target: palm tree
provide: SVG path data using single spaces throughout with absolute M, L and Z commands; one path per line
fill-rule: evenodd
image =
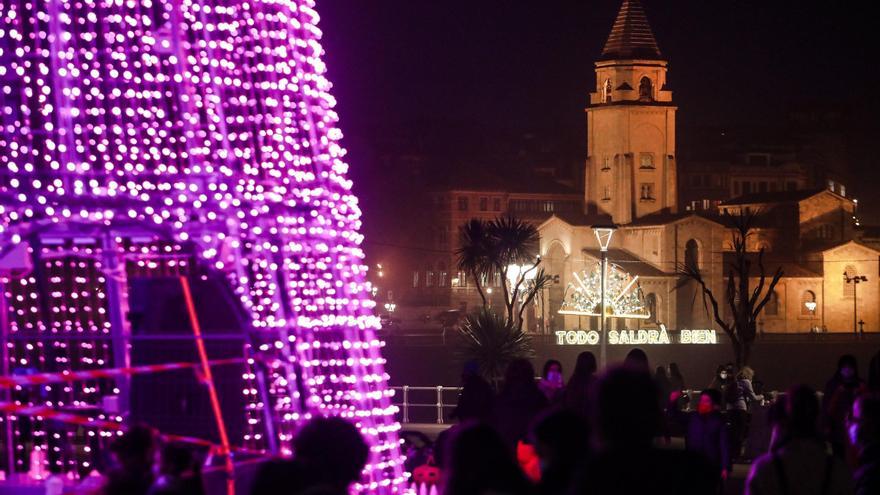
M 470 220 L 462 227 L 460 247 L 457 251 L 459 268 L 471 276 L 483 302 L 483 308 L 489 307 L 482 285 L 492 272 L 499 274 L 501 282 L 507 321 L 518 328 L 522 327 L 524 310 L 550 282 L 551 278 L 539 266 L 541 259 L 537 255 L 539 240 L 539 235 L 535 226 L 511 216 L 497 218 L 490 222 L 477 219 Z M 526 267 L 525 271 L 519 268 L 515 274 L 510 273 L 510 266 Z
M 522 309 L 517 313 L 515 309 L 518 299 L 521 304 L 521 309 L 526 307 L 527 303 L 533 300 L 538 291 L 528 277 L 536 270 L 534 281 L 540 282 L 543 288 L 545 275 L 542 270 L 537 270 L 541 259 L 537 255 L 539 241 L 539 235 L 535 226 L 512 216 L 495 218 L 489 225 L 490 236 L 493 248 L 492 253 L 496 268 L 500 273 L 508 321 L 515 323 L 520 329 L 522 325 Z M 518 272 L 515 278 L 508 277 L 511 265 L 523 266 L 530 265 L 527 270 Z
M 458 259 L 458 267 L 468 275 L 472 277 L 483 304 L 484 308 L 489 306 L 482 285 L 481 277 L 491 271 L 493 264 L 492 245 L 488 223 L 480 219 L 470 219 L 461 229 L 461 239 L 460 246 L 456 252 Z
M 534 353 L 529 337 L 519 328 L 511 322 L 487 308 L 483 308 L 477 314 L 468 316 L 462 326 L 461 333 L 463 337 L 463 343 L 460 352 L 461 356 L 465 361 L 473 360 L 479 363 L 481 372 L 486 379 L 493 383 L 498 383 L 509 363 L 514 359 L 532 357 Z

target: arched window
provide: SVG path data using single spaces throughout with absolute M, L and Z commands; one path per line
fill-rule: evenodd
M 802 293 L 801 302 L 801 315 L 808 316 L 814 316 L 817 306 L 815 293 L 809 290 L 807 290 Z
M 855 282 L 848 282 L 844 276 L 843 281 L 843 296 L 847 298 L 851 298 L 855 296 Z M 856 267 L 852 265 L 847 265 L 845 268 L 845 275 L 849 277 L 854 277 L 857 273 Z
M 699 270 L 699 258 L 700 260 L 699 246 L 696 240 L 691 239 L 687 241 L 685 249 L 685 264 L 686 268 L 693 270 Z
M 612 103 L 612 90 L 613 90 L 611 81 L 608 78 L 605 82 L 603 89 L 603 103 Z
M 769 299 L 764 307 L 764 311 L 765 315 L 770 316 L 774 316 L 778 315 L 779 305 L 777 292 L 774 290 L 770 295 Z
M 645 302 L 646 308 L 649 313 L 649 317 L 647 321 L 655 324 L 658 320 L 657 309 L 657 296 L 653 293 L 649 293 L 645 298 Z
M 641 78 L 639 86 L 639 99 L 642 101 L 653 101 L 653 87 L 651 79 L 646 76 Z

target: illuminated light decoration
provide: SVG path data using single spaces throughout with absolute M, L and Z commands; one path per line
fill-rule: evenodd
M 114 349 L 113 340 L 119 333 L 119 292 L 132 272 L 189 274 L 193 262 L 224 274 L 259 337 L 252 350 L 266 366 L 266 398 L 256 396 L 258 374 L 253 363 L 244 368 L 247 424 L 245 442 L 289 454 L 297 426 L 314 415 L 339 415 L 357 423 L 371 447 L 371 458 L 358 489 L 370 493 L 399 493 L 406 485 L 394 408 L 375 331 L 379 327 L 363 262 L 360 210 L 351 188 L 325 66 L 314 0 L 233 0 L 221 4 L 205 0 L 31 0 L 0 0 L 0 258 L 26 245 L 39 273 L 7 274 L 3 281 L 10 335 L 6 365 L 46 372 L 124 366 L 125 356 Z M 106 380 L 92 383 L 56 384 L 40 391 L 26 387 L 12 392 L 16 404 L 57 407 L 78 406 L 96 408 L 100 417 L 119 421 L 119 415 L 100 412 L 101 399 L 119 393 L 118 381 Z M 91 467 L 63 452 L 65 432 L 30 417 L 27 429 L 55 471 Z M 92 450 L 110 433 L 90 432 Z M 46 243 L 46 232 L 60 232 L 58 246 Z M 19 470 L 24 469 L 24 448 L 15 452 Z M 20 436 L 23 418 L 11 417 Z
M 622 330 L 609 330 L 608 343 L 612 345 L 666 345 L 675 343 L 682 344 L 718 344 L 717 335 L 715 329 L 684 329 L 679 332 L 677 342 L 674 338 L 662 323 L 657 329 Z M 600 333 L 594 330 L 568 330 L 568 331 L 555 331 L 556 345 L 597 345 L 600 341 Z
M 610 318 L 620 318 L 649 319 L 650 315 L 637 276 L 634 277 L 615 264 L 609 262 L 606 281 L 605 302 L 605 317 Z M 575 282 L 569 284 L 560 309 L 557 313 L 562 314 L 586 316 L 600 316 L 601 310 L 601 264 L 596 264 L 592 270 L 573 274 Z

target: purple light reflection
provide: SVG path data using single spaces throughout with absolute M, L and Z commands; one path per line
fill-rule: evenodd
M 204 262 L 225 273 L 255 326 L 270 336 L 258 351 L 271 364 L 273 404 L 251 403 L 254 408 L 273 407 L 280 447 L 287 452 L 297 424 L 315 414 L 345 416 L 359 424 L 374 452 L 361 492 L 400 492 L 405 483 L 393 406 L 381 355 L 363 259 L 360 211 L 349 180 L 329 82 L 326 76 L 314 0 L 257 1 L 65 0 L 0 0 L 0 231 L 5 247 L 17 244 L 36 225 L 78 221 L 113 226 L 135 221 L 169 231 L 178 241 L 194 241 Z M 293 366 L 300 370 L 307 396 L 300 401 Z M 250 412 L 248 422 L 259 422 L 261 415 Z

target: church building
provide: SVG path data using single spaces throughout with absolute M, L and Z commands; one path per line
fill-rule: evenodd
M 698 268 L 713 293 L 723 302 L 726 288 L 725 268 L 734 259 L 732 217 L 744 212 L 759 214 L 746 244 L 751 257 L 762 251 L 767 278 L 780 266 L 784 274 L 757 320 L 759 332 L 880 331 L 880 233 L 870 238 L 858 230 L 856 201 L 847 196 L 839 177 L 822 172 L 835 168 L 821 161 L 823 154 L 817 152 L 814 172 L 782 156 L 746 153 L 744 164 L 679 161 L 677 153 L 676 120 L 677 105 L 667 80 L 669 67 L 639 0 L 623 0 L 604 48 L 595 64 L 595 81 L 586 110 L 587 155 L 581 183 L 562 183 L 547 177 L 481 176 L 476 166 L 467 177 L 428 191 L 430 202 L 423 228 L 426 245 L 401 271 L 408 277 L 394 289 L 394 302 L 423 316 L 450 310 L 469 311 L 481 302 L 472 280 L 457 268 L 458 229 L 469 219 L 513 215 L 535 225 L 539 229 L 541 265 L 555 281 L 538 300 L 525 328 L 538 333 L 598 328 L 597 317 L 558 312 L 584 275 L 589 275 L 600 259 L 599 245 L 591 226 L 612 223 L 616 226 L 607 255 L 614 269 L 635 279 L 649 318 L 609 319 L 611 329 L 705 329 L 718 328 L 695 283 L 681 279 L 682 267 Z M 502 286 L 497 274 L 483 282 L 491 299 L 498 299 Z M 405 256 L 388 256 L 403 265 Z
M 880 251 L 858 241 L 854 227 L 854 201 L 832 190 L 794 190 L 746 194 L 719 203 L 713 212 L 681 208 L 677 181 L 675 102 L 667 84 L 667 65 L 639 0 L 624 0 L 599 60 L 595 64 L 596 82 L 587 107 L 587 150 L 584 193 L 586 216 L 577 222 L 553 214 L 539 226 L 542 264 L 549 274 L 559 275 L 561 281 L 546 291 L 540 318 L 550 330 L 597 329 L 597 318 L 558 313 L 568 292 L 577 286 L 578 274 L 591 271 L 600 258 L 599 243 L 590 225 L 611 222 L 617 226 L 607 253 L 609 262 L 637 279 L 649 317 L 645 319 L 608 319 L 612 329 L 657 328 L 661 324 L 670 329 L 717 328 L 697 286 L 678 275 L 684 265 L 699 268 L 710 288 L 722 301 L 725 288 L 724 267 L 731 261 L 733 232 L 727 214 L 758 213 L 759 223 L 748 238 L 747 247 L 756 254 L 763 249 L 767 279 L 780 266 L 784 274 L 757 321 L 759 332 L 830 332 L 877 331 L 880 326 L 878 319 Z

